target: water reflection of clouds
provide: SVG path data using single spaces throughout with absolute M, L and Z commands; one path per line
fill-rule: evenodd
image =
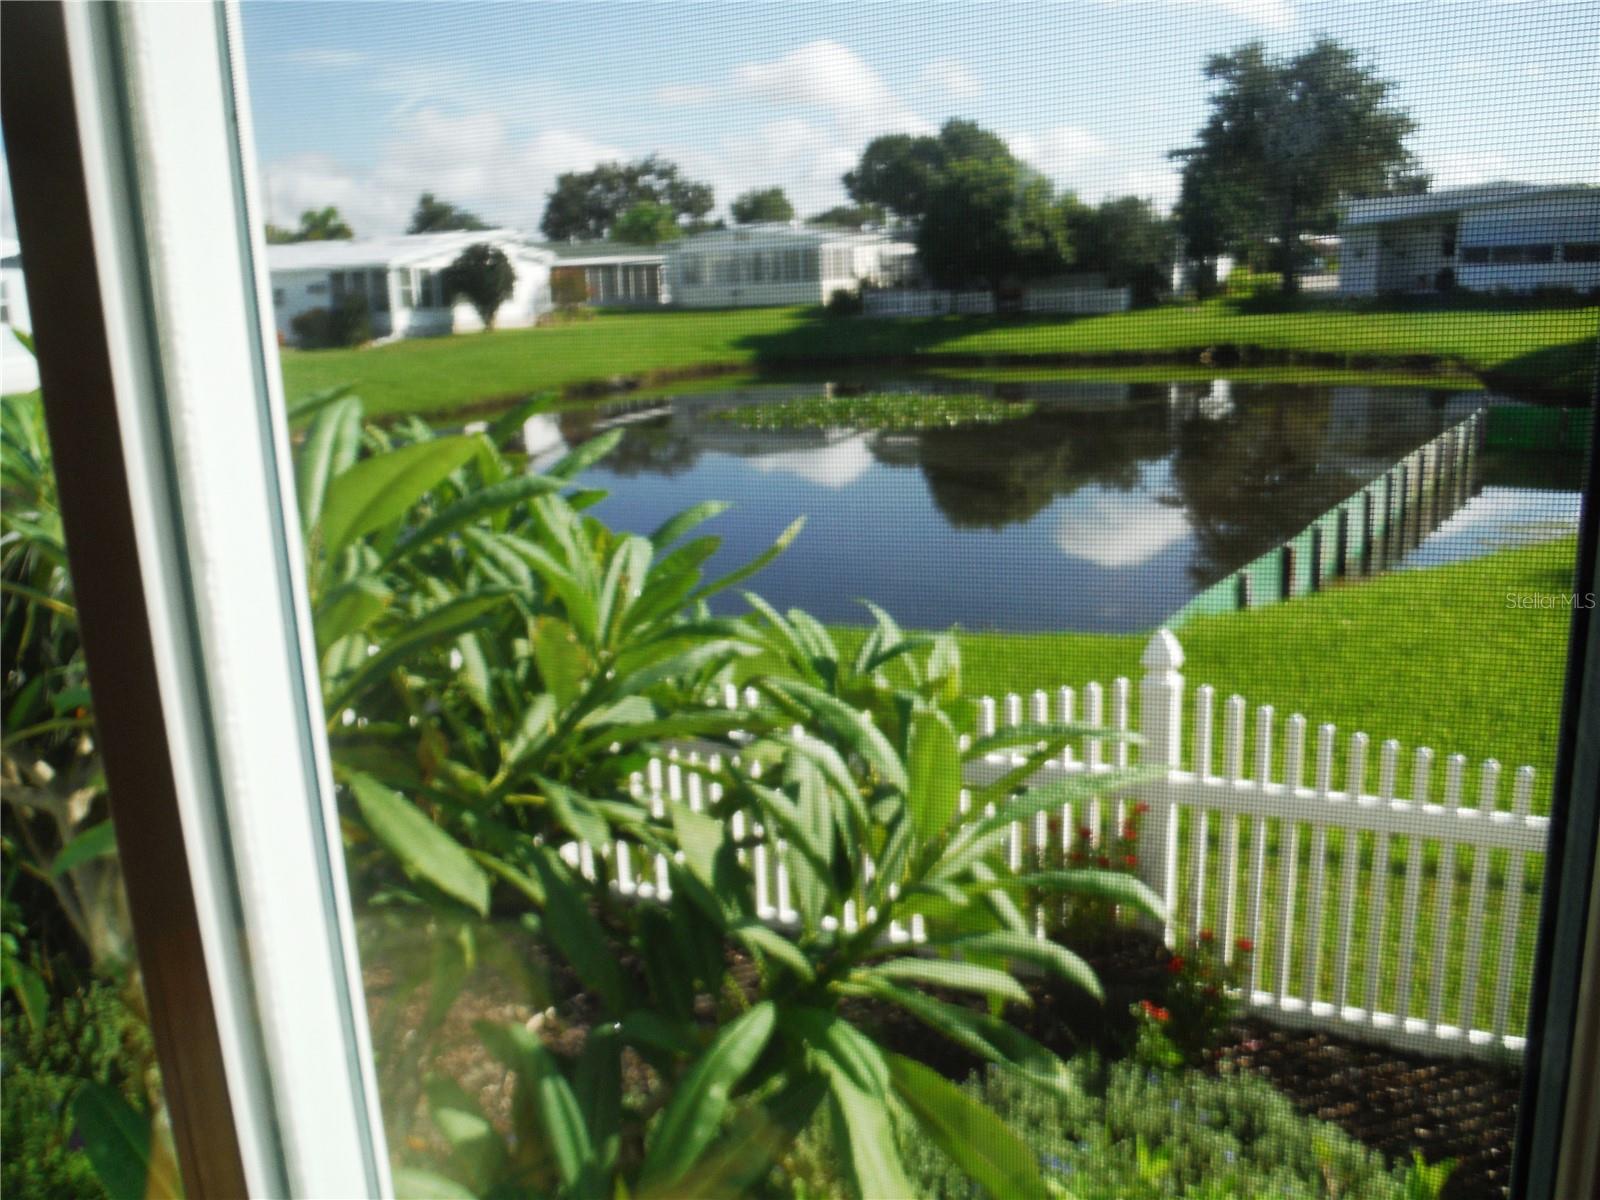
M 767 474 L 787 474 L 816 485 L 834 489 L 846 488 L 858 480 L 873 466 L 874 458 L 865 443 L 865 435 L 855 435 L 822 448 L 808 447 L 802 450 L 779 452 L 752 457 L 745 460 L 750 467 Z
M 1466 560 L 1496 549 L 1533 544 L 1576 532 L 1581 497 L 1575 492 L 1538 491 L 1518 488 L 1487 487 L 1425 539 L 1422 545 L 1407 555 L 1400 565 L 1401 569 L 1419 568 Z
M 1061 504 L 1054 534 L 1055 545 L 1066 554 L 1106 568 L 1123 568 L 1148 562 L 1189 537 L 1192 529 L 1181 509 L 1163 504 L 1160 499 L 1170 491 L 1171 471 L 1165 462 L 1140 466 L 1140 486 L 1124 491 L 1093 485 L 1082 488 Z

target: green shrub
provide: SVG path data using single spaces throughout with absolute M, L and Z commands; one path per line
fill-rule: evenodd
M 55 1003 L 45 1024 L 36 1030 L 9 1003 L 3 1021 L 4 1060 L 0 1067 L 0 1119 L 3 1123 L 4 1158 L 0 1166 L 0 1193 L 32 1200 L 82 1200 L 106 1195 L 86 1154 L 74 1136 L 72 1100 L 87 1081 L 112 1087 L 139 1112 L 148 1109 L 146 1080 L 156 1070 L 148 1026 L 111 985 L 96 983 Z
M 293 317 L 290 324 L 297 345 L 304 349 L 316 349 L 358 346 L 372 340 L 370 313 L 366 302 L 360 297 L 348 296 L 336 307 L 310 309 Z
M 995 1114 L 1032 1152 L 1058 1195 L 1080 1200 L 1140 1200 L 1163 1197 L 1291 1200 L 1334 1195 L 1350 1200 L 1403 1200 L 1406 1173 L 1328 1123 L 1298 1113 L 1288 1099 L 1258 1077 L 1246 1075 L 1163 1074 L 1126 1061 L 1110 1065 L 1086 1054 L 1068 1063 L 1079 1090 L 1065 1098 L 996 1071 L 969 1080 L 963 1090 Z M 769 1182 L 777 1192 L 806 1198 L 846 1194 L 831 1166 L 831 1152 L 818 1127 L 811 1128 Z M 931 1200 L 969 1200 L 983 1194 L 925 1138 L 905 1138 L 908 1173 L 915 1195 Z
M 835 289 L 830 295 L 825 306 L 825 312 L 830 317 L 842 317 L 859 315 L 863 311 L 864 305 L 859 291 L 843 289 Z

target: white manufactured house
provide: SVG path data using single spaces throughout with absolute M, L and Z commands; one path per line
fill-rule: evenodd
M 1348 202 L 1342 215 L 1339 292 L 1356 295 L 1442 291 L 1455 287 L 1478 291 L 1528 291 L 1555 286 L 1585 292 L 1600 288 L 1600 186 L 1493 183 L 1410 196 L 1398 196 Z
M 775 223 L 750 225 L 698 234 L 671 245 L 667 251 L 667 275 L 673 305 L 688 307 L 726 307 L 825 303 L 835 291 L 857 292 L 863 284 L 882 286 L 898 281 L 913 269 L 915 246 L 876 234 Z
M 552 272 L 552 285 L 564 275 L 582 276 L 587 296 L 587 303 L 596 307 L 656 307 L 670 302 L 670 292 L 665 279 L 665 255 L 661 250 L 644 247 L 630 247 L 609 242 L 590 241 L 570 243 L 545 243 L 543 247 L 556 257 Z
M 312 241 L 268 246 L 268 257 L 277 330 L 282 339 L 293 341 L 293 318 L 309 310 L 337 306 L 353 295 L 367 303 L 375 338 L 437 335 L 480 330 L 483 325 L 474 309 L 464 300 L 451 305 L 444 294 L 441 275 L 466 247 L 483 242 L 499 247 L 510 261 L 516 276 L 513 294 L 496 313 L 497 327 L 529 326 L 550 309 L 550 269 L 555 257 L 514 231 L 459 231 L 333 241 Z
M 0 239 L 0 395 L 33 391 L 39 387 L 39 376 L 34 358 L 14 334 L 13 330 L 26 334 L 32 333 L 32 326 L 18 243 L 12 239 Z

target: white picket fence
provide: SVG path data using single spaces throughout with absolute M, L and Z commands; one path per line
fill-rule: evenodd
M 1141 767 L 1158 769 L 1125 791 L 1014 826 L 1006 849 L 1010 868 L 1062 865 L 1077 850 L 1093 853 L 1113 839 L 1139 804 L 1138 872 L 1166 902 L 1165 939 L 1177 951 L 1206 930 L 1241 973 L 1243 999 L 1251 1009 L 1273 1020 L 1436 1053 L 1516 1057 L 1522 1052 L 1536 904 L 1525 893 L 1545 854 L 1549 819 L 1531 814 L 1535 771 L 1517 769 L 1507 802 L 1500 763 L 1483 761 L 1470 792 L 1466 759 L 1419 747 L 1411 753 L 1409 787 L 1402 782 L 1401 747 L 1391 739 L 1378 747 L 1376 791 L 1369 791 L 1371 738 L 1358 731 L 1343 740 L 1343 787 L 1334 785 L 1341 738 L 1333 725 L 1319 726 L 1311 749 L 1307 719 L 1296 713 L 1278 731 L 1272 706 L 1258 707 L 1248 730 L 1246 700 L 1235 694 L 1221 705 L 1210 685 L 1193 690 L 1192 745 L 1185 755 L 1183 656 L 1175 635 L 1161 629 L 1145 648 L 1137 724 L 1131 718 L 1129 680 L 980 700 L 979 735 L 1025 722 L 1081 722 L 1141 739 L 1090 738 L 1039 769 L 1033 783 Z M 700 810 L 720 796 L 698 769 L 737 753 L 737 740 L 728 746 L 688 745 L 635 778 L 634 789 L 661 818 L 674 803 Z M 671 897 L 667 863 L 623 841 L 609 846 L 568 845 L 563 852 L 586 875 L 638 899 Z M 784 928 L 799 923 L 785 863 L 788 847 L 735 815 L 733 834 L 756 843 L 745 852 L 755 878 L 755 908 L 763 920 Z M 1021 751 L 990 755 L 967 766 L 966 784 L 981 788 L 1023 762 Z M 856 928 L 854 901 L 823 924 Z M 915 943 L 922 929 L 893 928 L 891 939 Z M 1046 912 L 1032 914 L 1039 937 L 1052 932 Z

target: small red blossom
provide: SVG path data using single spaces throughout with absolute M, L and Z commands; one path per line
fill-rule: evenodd
M 1208 997 L 1215 997 L 1219 994 L 1219 990 L 1216 985 L 1208 985 L 1204 990 L 1204 994 Z
M 1249 953 L 1255 949 L 1255 944 L 1250 938 L 1239 938 L 1236 943 L 1236 947 L 1240 952 Z
M 1138 834 L 1137 827 L 1132 821 L 1123 823 L 1121 834 L 1122 839 L 1126 841 L 1133 841 L 1137 839 Z
M 1102 855 L 1097 859 L 1098 865 L 1102 868 L 1109 868 L 1110 864 L 1110 860 L 1108 856 Z
M 1170 1018 L 1170 1014 L 1168 1010 L 1163 1007 L 1157 1006 L 1154 1011 L 1153 1016 L 1158 1023 L 1166 1023 Z
M 1149 811 L 1149 807 L 1148 803 L 1140 801 L 1135 803 L 1132 808 L 1132 811 L 1135 816 L 1143 815 Z
M 1166 1023 L 1170 1018 L 1170 1013 L 1166 1008 L 1156 1005 L 1151 1001 L 1147 999 L 1140 1001 L 1140 1008 L 1145 1016 L 1159 1023 Z
M 1202 929 L 1199 934 L 1199 940 L 1203 943 L 1210 943 L 1214 941 L 1215 935 L 1213 931 L 1209 929 Z
M 1185 963 L 1185 959 L 1180 955 L 1176 955 L 1171 958 L 1166 967 L 1169 973 L 1176 974 L 1180 973 L 1184 969 Z
M 1126 867 L 1131 869 L 1136 867 L 1138 860 L 1136 855 L 1130 854 L 1124 857 L 1123 863 Z
M 1083 864 L 1086 860 L 1086 855 L 1081 851 L 1073 851 L 1069 856 L 1069 861 L 1074 863 Z
M 1093 832 L 1088 826 L 1080 826 L 1077 830 L 1077 839 L 1087 842 L 1092 842 L 1094 838 Z

